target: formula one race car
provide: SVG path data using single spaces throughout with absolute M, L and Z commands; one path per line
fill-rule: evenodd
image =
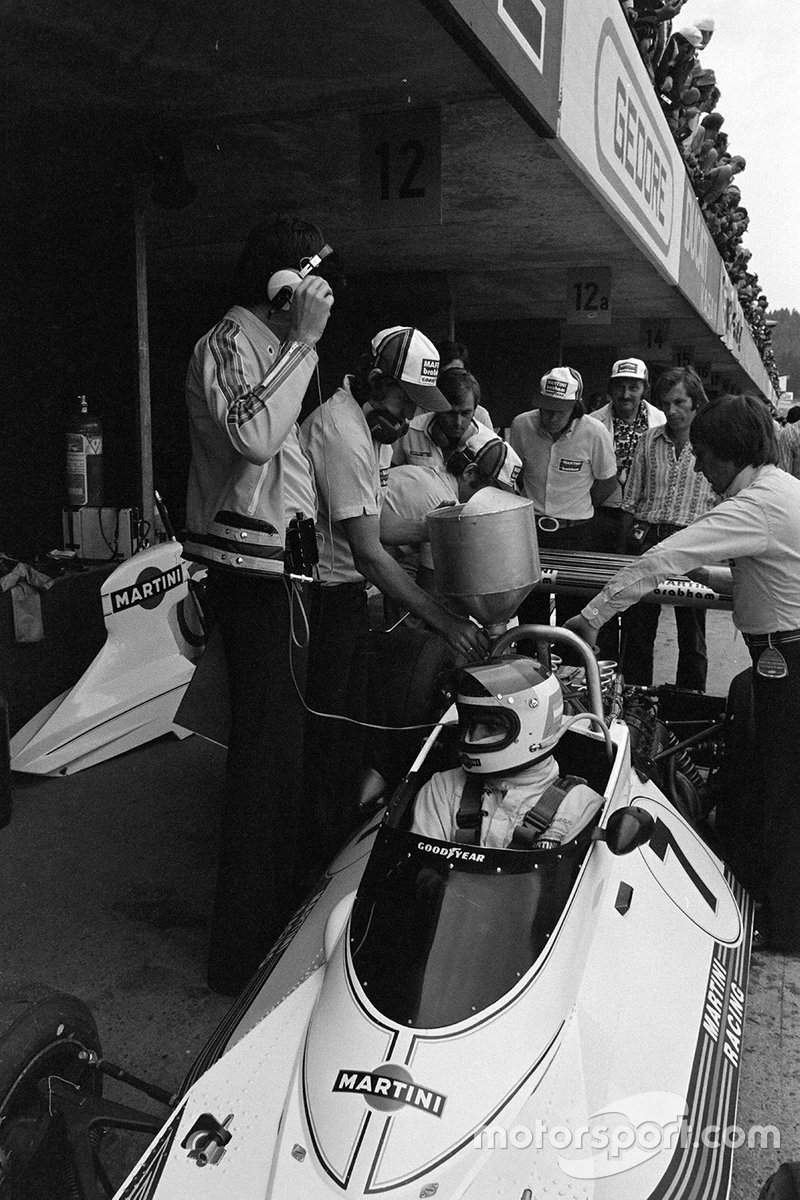
M 390 802 L 349 841 L 285 931 L 194 1065 L 175 1098 L 150 1088 L 173 1108 L 140 1161 L 115 1194 L 118 1200 L 314 1200 L 364 1197 L 531 1200 L 552 1196 L 601 1200 L 724 1200 L 729 1191 L 732 1151 L 724 1138 L 704 1139 L 700 1131 L 734 1124 L 752 920 L 750 900 L 708 843 L 704 830 L 703 786 L 718 767 L 724 739 L 724 701 L 674 730 L 661 721 L 659 689 L 626 689 L 612 672 L 604 680 L 588 648 L 570 632 L 530 625 L 501 636 L 492 653 L 499 662 L 522 632 L 580 651 L 583 675 L 562 667 L 566 703 L 554 748 L 561 774 L 579 777 L 597 801 L 566 841 L 504 850 L 412 832 L 415 797 L 424 781 L 458 763 L 457 711 L 453 705 L 429 737 Z M 36 1197 L 37 1158 L 57 1140 L 71 1152 L 71 1193 L 92 1200 L 113 1190 L 98 1165 L 97 1140 L 108 1126 L 155 1130 L 154 1118 L 102 1101 L 99 1050 L 89 1014 L 72 1010 L 48 1039 L 41 1033 L 29 1063 L 0 1075 L 0 1196 Z

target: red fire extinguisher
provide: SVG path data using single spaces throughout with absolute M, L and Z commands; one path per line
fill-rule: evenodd
M 89 415 L 86 396 L 81 394 L 78 398 L 79 410 L 70 417 L 67 433 L 67 452 L 66 457 L 68 506 L 75 508 L 84 506 L 101 507 L 103 502 L 103 445 L 102 426 L 99 420 Z

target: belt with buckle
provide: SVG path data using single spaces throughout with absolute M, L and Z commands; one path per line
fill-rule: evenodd
M 753 634 L 743 633 L 743 637 L 748 647 L 759 648 L 765 647 L 772 644 L 800 641 L 800 629 L 796 630 L 780 631 L 771 633 L 759 634 Z
M 544 516 L 536 517 L 536 525 L 542 532 L 549 533 L 554 533 L 561 529 L 568 528 L 584 524 L 592 518 L 580 519 L 567 519 Z

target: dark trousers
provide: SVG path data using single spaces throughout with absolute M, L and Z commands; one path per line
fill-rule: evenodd
M 638 685 L 652 685 L 654 649 L 661 609 L 661 605 L 641 602 L 633 606 L 622 615 L 620 667 L 626 683 Z M 706 616 L 705 609 L 675 606 L 674 610 L 677 630 L 679 648 L 676 681 L 677 687 L 705 691 L 707 672 L 706 638 L 705 634 Z M 641 555 L 675 531 L 680 527 L 665 525 L 650 525 L 640 544 L 629 540 L 628 553 Z
M 343 584 L 314 588 L 311 605 L 311 638 L 309 650 L 307 704 L 319 714 L 343 715 L 358 720 L 369 719 L 368 685 L 369 625 L 365 585 Z M 340 848 L 353 826 L 357 788 L 361 769 L 366 732 L 362 727 L 326 716 L 307 713 L 305 731 L 306 803 L 312 828 L 312 850 L 316 864 L 323 869 Z
M 593 522 L 588 520 L 575 525 L 563 527 L 552 533 L 544 532 L 537 528 L 537 539 L 540 550 L 569 550 L 584 551 L 593 549 Z M 537 591 L 531 593 L 520 605 L 517 614 L 521 624 L 529 623 L 550 624 L 550 593 Z M 558 594 L 556 598 L 556 624 L 561 625 L 572 616 L 577 615 L 585 605 L 586 597 Z
M 595 510 L 593 521 L 593 547 L 599 551 L 610 554 L 626 554 L 626 519 L 629 515 L 621 508 L 614 508 L 602 506 Z
M 789 673 L 785 679 L 764 678 L 757 673 L 757 662 L 763 648 L 751 648 L 753 664 L 753 692 L 756 744 L 756 758 L 763 791 L 762 867 L 763 871 L 762 886 L 756 889 L 757 897 L 766 901 L 768 912 L 768 934 L 770 947 L 785 951 L 800 952 L 800 641 L 779 644 L 778 648 L 786 661 Z
M 220 836 L 218 872 L 210 935 L 208 978 L 211 988 L 231 994 L 242 989 L 280 933 L 301 896 L 302 862 L 295 860 L 301 841 L 304 711 L 292 677 L 292 669 L 301 692 L 305 683 L 306 651 L 290 645 L 289 600 L 282 580 L 229 577 L 220 572 L 210 572 L 210 602 L 221 632 L 230 684 L 231 724 L 227 758 L 226 789 Z

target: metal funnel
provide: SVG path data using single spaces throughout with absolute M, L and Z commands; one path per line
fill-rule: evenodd
M 531 500 L 488 488 L 478 493 L 466 504 L 435 510 L 426 519 L 434 564 L 437 593 L 459 611 L 478 620 L 492 637 L 501 633 L 521 603 L 541 577 L 533 504 Z

